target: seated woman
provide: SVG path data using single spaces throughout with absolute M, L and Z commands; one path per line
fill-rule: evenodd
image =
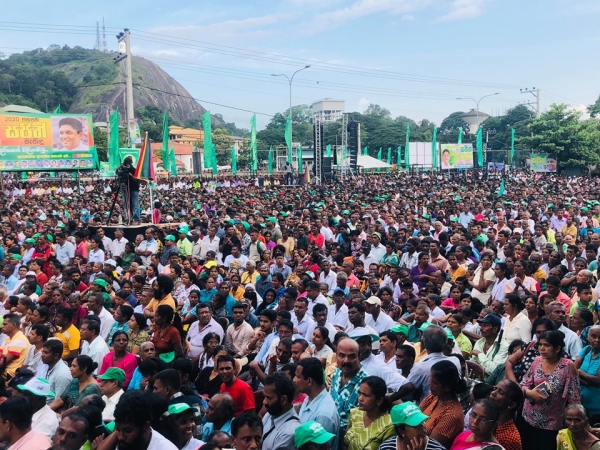
M 495 403 L 488 399 L 475 400 L 469 419 L 469 430 L 465 431 L 457 436 L 449 450 L 463 450 L 482 449 L 490 446 L 497 445 L 501 448 L 493 434 L 498 426 L 499 410 Z
M 590 423 L 585 409 L 580 403 L 567 406 L 565 413 L 565 423 L 567 428 L 560 430 L 557 437 L 557 450 L 600 450 L 600 439 L 595 435 L 590 432 Z
M 92 374 L 98 368 L 97 363 L 92 360 L 92 358 L 86 355 L 79 355 L 71 363 L 70 371 L 73 378 L 69 386 L 62 396 L 54 400 L 49 406 L 54 411 L 58 411 L 62 409 L 68 409 L 74 406 L 79 406 L 84 397 L 94 394 L 101 394 L 99 385 Z
M 126 378 L 122 388 L 126 390 L 134 372 L 137 367 L 137 357 L 127 350 L 129 339 L 128 334 L 123 331 L 116 331 L 113 336 L 113 350 L 104 356 L 98 375 L 101 375 L 106 372 L 109 368 L 114 367 L 122 369 L 125 373 Z
M 426 450 L 447 450 L 444 446 L 427 435 L 424 423 L 429 417 L 421 412 L 419 408 L 412 402 L 405 402 L 392 407 L 390 414 L 397 436 L 390 437 L 381 444 L 378 450 L 403 450 L 407 449 Z

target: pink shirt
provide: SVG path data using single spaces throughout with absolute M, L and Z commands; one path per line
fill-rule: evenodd
M 31 430 L 21 438 L 8 448 L 11 450 L 37 450 L 50 448 L 52 445 L 52 441 L 47 437 L 41 434 L 35 432 Z
M 570 312 L 571 304 L 572 306 L 571 300 L 566 294 L 561 291 L 557 297 L 556 296 L 556 300 L 564 304 L 567 314 L 569 310 Z M 545 291 L 544 291 L 539 294 L 539 297 L 541 297 L 549 292 Z
M 110 352 L 104 356 L 98 375 L 104 374 L 108 368 L 114 367 L 122 369 L 125 373 L 125 381 L 123 385 L 123 389 L 126 390 L 134 372 L 137 367 L 137 359 L 132 353 L 128 353 L 117 365 L 113 365 L 113 360 L 114 352 Z

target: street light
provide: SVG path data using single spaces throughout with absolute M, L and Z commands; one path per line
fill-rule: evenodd
M 482 97 L 477 101 L 475 98 L 468 98 L 460 97 L 455 99 L 460 100 L 473 100 L 476 104 L 476 116 L 478 119 L 479 115 L 479 105 L 482 99 L 483 100 L 485 98 L 497 95 L 500 95 L 500 93 L 496 92 L 498 93 L 489 94 Z
M 293 140 L 292 127 L 292 86 L 293 80 L 295 75 L 301 71 L 307 69 L 311 67 L 311 65 L 307 65 L 302 68 L 297 70 L 293 73 L 291 77 L 285 74 L 270 74 L 275 77 L 281 76 L 285 77 L 288 81 L 289 85 L 289 106 L 290 128 L 290 157 L 291 155 L 291 148 Z

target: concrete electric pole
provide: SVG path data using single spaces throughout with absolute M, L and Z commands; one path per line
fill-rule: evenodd
M 525 104 L 529 106 L 534 110 L 536 114 L 536 118 L 539 118 L 541 114 L 541 106 L 540 93 L 540 89 L 538 88 L 533 87 L 532 89 L 528 88 L 520 89 L 520 93 L 529 93 L 536 97 L 536 101 L 535 105 L 531 102 L 526 102 Z
M 132 66 L 132 62 L 130 38 L 130 33 L 129 29 L 125 29 L 124 32 L 119 33 L 117 36 L 119 47 L 118 56 L 114 58 L 114 62 L 118 63 L 125 59 L 126 92 L 126 113 L 127 125 L 134 119 L 133 87 Z

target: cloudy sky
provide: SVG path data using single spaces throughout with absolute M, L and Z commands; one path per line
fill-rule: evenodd
M 477 99 L 489 94 L 500 94 L 481 101 L 480 110 L 496 115 L 520 102 L 536 100 L 529 94 L 520 94 L 520 88 L 541 88 L 542 111 L 553 103 L 565 102 L 579 109 L 595 101 L 600 93 L 599 30 L 600 2 L 588 0 L 262 0 L 258 1 L 154 0 L 106 0 L 99 2 L 28 0 L 26 10 L 13 5 L 4 9 L 0 23 L 0 51 L 6 54 L 56 44 L 95 46 L 95 21 L 106 21 L 108 49 L 117 50 L 116 32 L 125 27 L 131 28 L 133 53 L 155 61 L 213 113 L 222 113 L 226 120 L 248 129 L 251 112 L 256 112 L 259 128 L 265 127 L 271 115 L 289 108 L 289 88 L 286 79 L 271 74 L 291 74 L 300 67 L 311 66 L 294 77 L 293 104 L 309 104 L 325 97 L 346 100 L 346 111 L 363 111 L 369 103 L 376 103 L 390 110 L 393 116 L 404 115 L 418 121 L 426 118 L 439 124 L 450 112 L 475 108 L 475 100 L 457 100 L 458 96 Z

